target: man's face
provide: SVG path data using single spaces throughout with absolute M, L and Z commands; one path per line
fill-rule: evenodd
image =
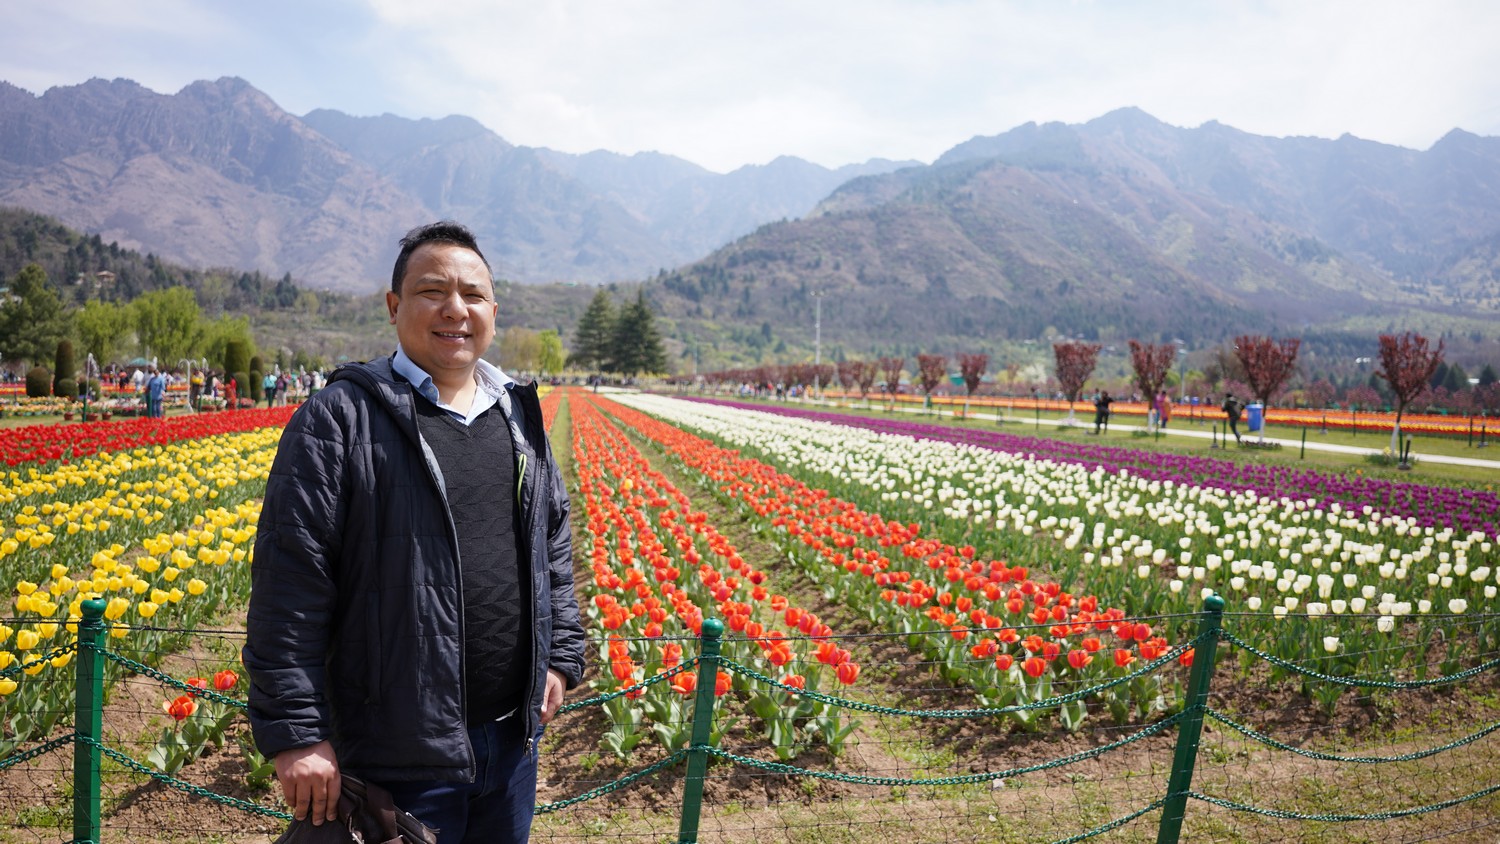
M 386 293 L 391 323 L 396 325 L 399 343 L 409 358 L 437 381 L 471 378 L 477 362 L 493 340 L 497 310 L 490 273 L 478 255 L 471 250 L 453 244 L 429 243 L 419 247 L 410 255 L 399 295 L 393 292 Z

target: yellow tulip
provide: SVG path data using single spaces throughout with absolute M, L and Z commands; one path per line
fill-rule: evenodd
M 9 651 L 0 651 L 0 670 L 10 667 L 12 665 L 17 661 L 15 655 Z
M 130 606 L 130 601 L 122 597 L 116 597 L 109 600 L 104 613 L 105 617 L 111 620 L 117 620 L 123 616 Z
M 16 690 L 18 686 L 17 682 L 9 678 L 0 678 L 0 696 L 8 695 Z
M 170 566 L 163 570 L 162 575 L 163 579 L 169 582 L 175 581 L 180 573 L 180 569 Z
M 136 579 L 130 586 L 130 589 L 136 594 L 144 594 L 149 588 L 149 584 L 145 581 Z
M 170 602 L 175 604 L 181 601 L 185 594 L 181 589 L 173 588 L 168 594 L 168 599 Z
M 142 570 L 148 573 L 155 573 L 160 567 L 160 561 L 154 557 L 148 556 L 140 558 L 137 562 L 138 567 Z
M 66 667 L 72 659 L 72 652 L 67 652 L 54 657 L 50 662 L 53 667 L 59 669 Z
M 2 644 L 8 640 L 13 633 L 13 629 L 3 624 L 0 624 L 0 644 Z M 0 663 L 0 668 L 4 668 L 4 665 Z
M 50 573 L 52 579 L 56 580 L 60 580 L 68 576 L 69 571 L 67 567 L 61 563 L 57 563 L 52 566 Z
M 52 638 L 56 633 L 59 624 L 52 622 L 46 622 L 35 625 L 35 629 L 41 638 L 48 639 Z
M 141 617 L 149 619 L 157 612 L 158 605 L 150 601 L 142 601 L 137 604 L 136 611 Z
M 158 588 L 153 588 L 150 593 L 150 601 L 159 605 L 166 602 L 168 599 L 168 593 Z
M 43 661 L 39 661 L 23 669 L 24 673 L 30 676 L 34 676 L 38 674 L 47 667 L 47 662 Z
M 28 629 L 23 629 L 16 633 L 15 640 L 17 650 L 29 650 L 37 645 L 40 637 L 34 630 Z
M 110 634 L 112 638 L 122 639 L 127 636 L 129 629 L 126 625 L 115 621 L 111 626 Z
M 37 588 L 37 584 L 23 580 L 16 583 L 15 589 L 21 596 L 30 596 Z
M 196 578 L 192 578 L 187 584 L 187 589 L 188 593 L 195 596 L 203 594 L 206 589 L 206 583 Z

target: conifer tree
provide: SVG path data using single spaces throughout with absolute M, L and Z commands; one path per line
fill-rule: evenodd
M 579 321 L 576 329 L 572 352 L 567 360 L 570 366 L 586 369 L 602 369 L 609 361 L 615 326 L 616 316 L 613 302 L 607 290 L 599 289 Z
M 641 291 L 634 302 L 624 307 L 616 318 L 610 344 L 606 369 L 630 377 L 642 373 L 663 373 L 666 369 L 666 359 L 660 335 L 654 324 L 654 317 Z

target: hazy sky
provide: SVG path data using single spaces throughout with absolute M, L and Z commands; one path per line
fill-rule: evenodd
M 1255 134 L 1361 137 L 1423 150 L 1455 126 L 1484 135 L 1500 135 L 1500 62 L 1493 58 L 1500 29 L 1500 3 L 1493 0 L 1271 0 L 1227 2 L 932 0 L 445 0 L 439 4 L 409 0 L 5 0 L 0 29 L 0 78 L 34 93 L 96 77 L 125 77 L 167 94 L 197 79 L 241 76 L 297 115 L 322 106 L 361 116 L 388 112 L 408 117 L 472 116 L 513 143 L 573 152 L 658 150 L 722 171 L 789 153 L 830 167 L 875 157 L 929 161 L 957 143 L 1031 121 L 1082 122 L 1123 106 L 1137 106 L 1171 124 L 1191 127 L 1213 119 Z

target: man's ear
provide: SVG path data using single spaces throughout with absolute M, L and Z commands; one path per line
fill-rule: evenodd
M 390 323 L 395 325 L 397 312 L 400 300 L 399 295 L 392 291 L 386 291 L 386 302 L 388 309 Z

